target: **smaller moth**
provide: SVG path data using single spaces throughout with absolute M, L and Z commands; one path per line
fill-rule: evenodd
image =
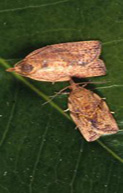
M 14 71 L 19 74 L 23 76 L 28 77 L 35 80 L 42 81 L 54 82 L 63 81 L 69 81 L 71 77 L 76 77 L 81 78 L 88 77 L 101 76 L 106 74 L 106 70 L 104 62 L 100 59 L 99 60 L 99 56 L 101 52 L 101 43 L 98 41 L 82 41 L 78 42 L 71 42 L 52 45 L 41 48 L 34 51 L 28 55 L 21 61 L 16 64 L 15 64 L 14 68 L 10 68 L 6 70 L 10 72 Z
M 117 132 L 118 132 L 118 128 L 117 124 L 110 111 L 105 101 L 96 94 L 93 92 L 77 85 L 71 79 L 71 84 L 70 89 L 72 90 L 69 96 L 68 101 L 68 107 L 70 111 L 70 114 L 73 120 L 77 126 L 84 138 L 89 142 L 95 141 L 96 140 L 101 136 L 105 134 L 113 134 Z

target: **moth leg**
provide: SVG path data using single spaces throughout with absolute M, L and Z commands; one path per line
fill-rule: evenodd
M 78 126 L 77 126 L 73 129 L 77 130 L 78 128 Z
M 45 102 L 41 105 L 45 105 L 49 103 L 50 102 L 60 94 L 56 93 L 55 95 L 50 96 L 48 101 Z
M 86 87 L 88 85 L 88 81 L 86 84 L 85 82 L 82 86 L 82 87 Z
M 53 95 L 49 97 L 50 99 L 42 104 L 43 105 L 47 104 L 48 103 L 58 96 L 58 95 L 63 94 L 69 94 L 69 92 L 62 93 L 58 92 L 56 92 L 55 95 Z
M 58 92 L 55 92 L 55 94 L 50 96 L 50 98 L 53 98 L 59 95 L 69 95 L 71 93 L 69 92 L 62 92 L 64 93 L 60 92 L 62 93 Z
M 114 114 L 116 113 L 112 111 L 109 113 Z
M 69 95 L 71 93 L 69 92 L 65 92 L 61 93 L 61 95 Z
M 105 96 L 104 98 L 101 99 L 106 100 Z
M 66 112 L 70 111 L 68 107 L 66 110 L 63 111 Z

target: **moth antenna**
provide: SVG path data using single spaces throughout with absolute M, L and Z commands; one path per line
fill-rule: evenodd
M 45 102 L 41 105 L 44 105 L 48 103 L 58 96 L 59 95 L 65 90 L 71 86 L 68 86 L 62 89 L 54 95 L 52 96 L 51 97 L 48 101 Z
M 71 77 L 70 79 L 69 83 L 70 81 L 71 86 L 75 88 L 77 84 L 78 85 L 83 85 L 83 87 L 87 86 L 89 84 L 104 84 L 108 82 L 110 82 L 110 81 L 96 82 L 91 81 L 87 82 L 75 83 Z
M 87 84 L 91 84 L 95 83 L 100 84 L 100 82 L 85 82 L 79 83 L 75 83 L 71 77 L 70 79 L 69 83 L 70 81 L 70 86 L 68 86 L 62 89 L 54 95 L 46 102 L 45 102 L 41 105 L 44 105 L 48 103 L 58 96 L 59 95 L 65 90 L 69 88 L 72 89 L 76 88 L 75 89 L 78 87 L 77 86 L 77 85 L 81 85 L 82 83 L 83 87 L 87 86 Z M 54 82 L 51 83 L 54 84 Z M 104 81 L 103 83 L 105 83 Z

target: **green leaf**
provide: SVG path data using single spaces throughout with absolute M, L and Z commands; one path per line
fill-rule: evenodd
M 52 1 L 54 0 L 16 1 L 0 1 L 0 23 L 1 27 L 0 34 L 0 41 L 1 45 L 0 50 L 0 57 L 6 60 L 0 60 L 0 86 L 1 90 L 0 95 L 1 102 L 0 103 L 0 193 L 37 193 L 41 192 L 46 193 L 56 192 L 61 193 L 82 193 L 86 193 L 90 192 L 97 193 L 121 193 L 123 190 L 122 182 L 123 172 L 122 166 L 123 148 L 122 131 L 114 135 L 104 136 L 98 141 L 91 143 L 86 142 L 78 131 L 74 129 L 76 127 L 68 115 L 63 110 L 67 108 L 67 96 L 63 95 L 57 96 L 54 101 L 49 101 L 49 104 L 41 105 L 45 102 L 49 100 L 48 96 L 55 95 L 53 94 L 68 85 L 68 83 L 56 83 L 54 84 L 29 80 L 5 71 L 9 63 L 13 66 L 15 62 L 22 58 L 35 49 L 42 47 L 46 45 L 64 42 L 90 40 L 96 39 L 101 41 L 103 50 L 101 56 L 106 63 L 107 71 L 107 75 L 103 77 L 91 78 L 90 80 L 100 82 L 106 81 L 106 83 L 94 85 L 94 92 L 98 93 L 100 96 L 105 97 L 110 109 L 115 112 L 115 117 L 121 131 L 122 130 L 123 122 L 123 84 L 122 68 L 123 58 L 122 50 L 123 46 L 123 33 L 122 2 L 119 0 L 106 1 L 96 0 L 87 1 L 76 0 Z

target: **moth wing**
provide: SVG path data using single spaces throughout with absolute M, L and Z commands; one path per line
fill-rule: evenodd
M 99 57 L 101 50 L 101 45 L 99 41 L 80 41 L 82 42 L 77 42 L 57 44 L 53 45 L 47 46 L 43 48 L 38 49 L 29 54 L 26 58 L 27 59 L 39 61 L 39 62 L 44 60 L 48 62 L 46 63 L 49 65 L 55 63 L 59 64 L 60 65 L 67 63 L 67 65 L 79 65 L 84 66 L 91 62 L 97 58 Z
M 77 116 L 77 114 L 73 113 L 70 114 L 72 118 L 76 124 L 79 130 L 85 139 L 89 142 L 91 142 L 96 140 L 102 135 L 93 130 L 93 127 L 90 121 L 88 121 L 88 119 L 81 115 Z
M 97 109 L 93 115 L 93 117 L 91 121 L 94 128 L 94 131 L 98 133 L 99 134 L 112 134 L 118 132 L 118 128 L 117 124 L 108 107 L 105 101 L 101 100 L 101 101 L 98 107 L 97 108 Z M 100 98 L 99 96 L 94 93 L 94 95 L 96 98 Z
M 81 66 L 78 71 L 77 69 L 74 73 L 74 76 L 81 77 L 79 78 L 84 77 L 90 77 L 104 75 L 106 74 L 106 68 L 104 63 L 101 59 L 97 59 L 93 61 L 86 66 Z

